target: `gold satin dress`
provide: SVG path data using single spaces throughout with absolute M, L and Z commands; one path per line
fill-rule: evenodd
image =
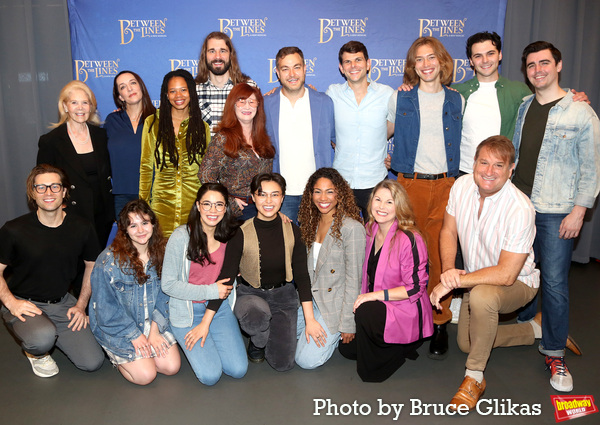
M 190 166 L 185 141 L 188 128 L 189 118 L 185 119 L 181 124 L 176 139 L 176 145 L 179 155 L 179 166 L 176 170 L 167 157 L 166 164 L 162 170 L 157 166 L 154 154 L 158 129 L 158 110 L 156 114 L 157 118 L 149 133 L 148 131 L 154 119 L 153 115 L 146 117 L 142 137 L 142 144 L 140 166 L 140 175 L 139 196 L 150 204 L 158 219 L 165 237 L 169 237 L 176 228 L 187 221 L 190 210 L 195 200 L 197 192 L 201 185 L 198 177 L 199 165 L 195 163 Z M 204 122 L 207 147 L 210 140 L 210 127 Z M 163 146 L 161 144 L 159 151 L 161 158 Z

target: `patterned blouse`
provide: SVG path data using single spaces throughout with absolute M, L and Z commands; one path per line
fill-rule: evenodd
M 251 195 L 250 190 L 250 186 L 252 179 L 256 174 L 268 172 L 272 171 L 273 159 L 262 158 L 256 155 L 253 150 L 248 148 L 240 150 L 237 158 L 232 158 L 224 154 L 224 149 L 225 138 L 221 133 L 217 133 L 208 148 L 199 170 L 198 177 L 202 183 L 214 182 L 218 182 L 224 185 L 229 191 L 229 202 L 233 211 L 236 216 L 240 216 L 242 212 L 233 197 L 248 197 Z

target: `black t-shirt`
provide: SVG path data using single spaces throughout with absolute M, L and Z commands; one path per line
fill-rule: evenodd
M 79 261 L 95 261 L 100 251 L 94 228 L 89 221 L 74 214 L 67 214 L 61 225 L 55 228 L 44 226 L 39 220 L 35 211 L 5 223 L 0 230 L 0 262 L 13 268 L 13 274 L 8 284 L 10 291 L 15 295 L 23 298 L 56 299 L 65 295 L 77 274 Z
M 531 196 L 537 164 L 539 154 L 545 133 L 545 129 L 550 109 L 558 103 L 562 98 L 560 98 L 546 104 L 542 105 L 534 98 L 527 112 L 523 126 L 520 146 L 519 151 L 519 161 L 515 171 L 515 175 L 512 182 L 526 195 Z

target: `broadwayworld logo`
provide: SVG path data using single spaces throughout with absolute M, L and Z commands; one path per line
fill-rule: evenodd
M 103 78 L 110 77 L 112 78 L 118 74 L 119 70 L 119 66 L 120 58 L 115 60 L 74 60 L 76 80 L 77 79 L 85 83 L 89 77 L 98 78 Z
M 426 36 L 433 36 L 438 38 L 447 37 L 464 37 L 464 31 L 467 18 L 461 20 L 459 19 L 419 19 L 419 37 Z
M 166 28 L 167 18 L 160 20 L 119 20 L 120 27 L 121 45 L 123 45 L 131 43 L 136 35 L 142 38 L 153 37 L 166 37 Z
M 325 44 L 332 40 L 335 32 L 341 37 L 362 37 L 366 36 L 366 31 L 368 16 L 363 19 L 339 19 L 335 18 L 329 19 L 319 19 L 320 27 L 319 44 Z
M 594 397 L 590 395 L 572 396 L 567 396 L 551 395 L 551 400 L 555 410 L 555 416 L 556 422 L 560 422 L 599 412 L 594 400 Z
M 266 24 L 268 17 L 263 18 L 230 19 L 221 18 L 219 19 L 220 31 L 228 35 L 232 40 L 236 32 L 240 37 L 259 36 L 266 36 Z

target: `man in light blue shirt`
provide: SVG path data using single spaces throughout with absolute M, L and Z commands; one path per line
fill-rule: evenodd
M 366 47 L 359 41 L 349 41 L 339 49 L 339 68 L 346 81 L 342 84 L 332 84 L 326 92 L 334 102 L 336 145 L 333 165 L 348 182 L 353 190 L 357 202 L 365 219 L 368 199 L 372 188 L 387 176 L 387 170 L 384 161 L 387 155 L 388 128 L 387 123 L 387 104 L 394 91 L 391 87 L 371 81 L 368 77 L 371 65 Z

